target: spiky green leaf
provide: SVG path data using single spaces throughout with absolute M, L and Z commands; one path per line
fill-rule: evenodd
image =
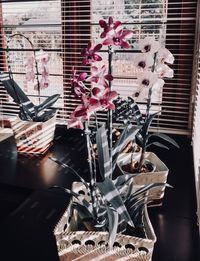
M 148 138 L 153 137 L 159 137 L 159 138 L 168 142 L 178 148 L 179 148 L 179 146 L 174 139 L 173 139 L 167 135 L 162 133 L 154 133 L 148 136 L 150 137 Z
M 104 178 L 106 179 L 102 182 L 97 182 L 97 186 L 99 189 L 101 193 L 107 202 L 109 202 L 112 206 L 118 213 L 121 219 L 123 220 L 123 219 L 132 226 L 134 226 L 132 221 L 124 204 L 120 194 L 118 190 L 116 188 L 113 181 L 111 179 L 107 178 Z
M 159 142 L 150 142 L 152 143 L 147 143 L 149 144 L 145 147 L 147 148 L 153 145 L 155 145 L 155 146 L 163 148 L 169 150 L 169 148 L 163 144 Z
M 112 151 L 112 156 L 113 170 L 114 170 L 116 163 L 118 157 L 122 150 L 129 142 L 134 140 L 136 134 L 139 130 L 139 127 L 132 126 L 132 124 L 130 124 L 126 126 L 121 134 L 119 139 L 114 146 L 114 147 Z
M 107 206 L 107 212 L 109 224 L 109 237 L 108 244 L 111 248 L 113 245 L 116 237 L 118 226 L 118 224 L 119 216 L 116 210 L 113 208 L 109 206 Z
M 103 180 L 106 177 L 110 177 L 112 174 L 112 166 L 110 158 L 108 143 L 107 136 L 107 132 L 105 128 L 105 125 L 103 125 L 99 128 L 98 129 L 96 135 L 96 139 L 98 155 L 99 169 Z

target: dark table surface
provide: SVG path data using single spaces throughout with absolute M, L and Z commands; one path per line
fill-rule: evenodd
M 63 127 L 58 127 L 56 131 L 55 138 L 53 145 L 45 155 L 41 156 L 19 155 L 16 150 L 15 143 L 13 137 L 6 140 L 0 143 L 0 162 L 1 166 L 0 173 L 0 210 L 1 231 L 0 235 L 1 243 L 0 260 L 5 261 L 15 260 L 54 261 L 58 260 L 56 244 L 53 232 L 55 226 L 65 210 L 68 206 L 69 198 L 66 194 L 51 187 L 55 185 L 70 188 L 72 183 L 76 178 L 69 170 L 63 169 L 50 160 L 49 156 L 55 157 L 76 169 L 78 173 L 86 179 L 88 171 L 85 142 L 81 132 L 76 130 L 67 130 Z M 199 261 L 199 243 L 198 228 L 196 224 L 196 208 L 192 152 L 190 144 L 190 140 L 182 136 L 176 136 L 174 137 L 181 146 L 179 150 L 172 148 L 168 151 L 158 150 L 154 150 L 167 165 L 170 170 L 168 181 L 175 189 L 167 189 L 162 207 L 149 208 L 149 213 L 157 238 L 157 242 L 154 248 L 153 261 Z

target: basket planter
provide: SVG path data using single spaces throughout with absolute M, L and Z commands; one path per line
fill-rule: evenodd
M 69 206 L 59 222 L 55 228 L 54 233 L 56 239 L 58 251 L 59 256 L 61 261 L 70 261 L 75 259 L 83 261 L 94 260 L 92 261 L 99 260 L 109 261 L 116 260 L 123 260 L 142 261 L 140 260 L 151 261 L 154 245 L 156 241 L 156 237 L 148 216 L 147 210 L 145 207 L 144 216 L 144 221 L 145 231 L 147 238 L 142 238 L 120 234 L 117 234 L 113 247 L 109 248 L 106 244 L 108 240 L 108 232 L 84 231 L 75 231 L 77 227 L 77 216 L 71 216 L 70 205 Z M 78 193 L 84 194 L 85 188 L 80 182 L 76 182 L 72 190 Z M 88 198 L 86 190 L 84 197 Z
M 55 116 L 50 119 L 44 122 L 23 121 L 17 117 L 12 122 L 11 120 L 11 125 L 16 143 L 18 153 L 35 154 L 44 154 L 52 144 L 53 139 L 56 125 L 56 116 Z
M 134 178 L 134 185 L 146 185 L 154 183 L 161 182 L 166 183 L 167 181 L 168 174 L 169 170 L 165 164 L 157 157 L 157 155 L 151 152 L 146 152 L 144 158 L 147 159 L 154 164 L 155 164 L 156 168 L 155 172 L 150 172 L 142 173 L 135 177 Z M 160 186 L 162 187 L 152 189 L 149 193 L 149 199 L 150 197 L 153 201 L 153 205 L 161 205 L 162 203 L 162 199 L 164 196 L 165 190 L 165 186 Z M 116 166 L 116 171 L 118 175 L 122 175 L 126 173 L 128 172 L 123 171 L 121 167 L 126 164 L 128 164 L 131 160 L 131 153 L 123 153 L 119 155 Z

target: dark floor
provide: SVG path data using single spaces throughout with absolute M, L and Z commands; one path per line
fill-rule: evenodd
M 79 131 L 68 131 L 64 128 L 57 128 L 54 144 L 47 154 L 41 157 L 26 156 L 18 155 L 15 148 L 14 139 L 10 138 L 0 143 L 0 222 L 0 237 L 1 241 L 0 256 L 0 261 L 20 260 L 33 261 L 54 261 L 58 260 L 55 242 L 52 231 L 56 223 L 66 207 L 69 199 L 62 193 L 49 188 L 55 185 L 64 186 L 70 188 L 71 184 L 74 179 L 73 174 L 68 171 L 62 169 L 48 158 L 50 155 L 56 157 L 77 170 L 83 177 L 87 178 L 87 163 L 85 153 L 85 145 L 84 140 Z M 174 188 L 166 190 L 163 206 L 149 209 L 149 214 L 157 237 L 157 241 L 154 248 L 153 261 L 199 261 L 200 257 L 199 253 L 200 245 L 198 232 L 198 228 L 196 224 L 196 210 L 192 153 L 190 141 L 187 137 L 179 136 L 174 137 L 181 147 L 179 150 L 172 148 L 168 151 L 165 151 L 156 149 L 155 151 L 166 164 L 170 170 L 168 181 Z M 38 205 L 31 209 L 32 203 L 37 201 Z

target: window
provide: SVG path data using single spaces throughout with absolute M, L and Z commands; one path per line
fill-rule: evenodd
M 40 95 L 40 100 L 45 97 L 56 93 L 60 93 L 61 97 L 57 103 L 57 107 L 63 107 L 63 62 L 61 50 L 62 45 L 61 10 L 60 1 L 56 0 L 48 1 L 16 1 L 18 2 L 10 1 L 6 1 L 1 4 L 2 15 L 3 35 L 1 42 L 3 56 L 1 58 L 1 69 L 3 65 L 2 71 L 8 71 L 8 64 L 10 65 L 14 79 L 36 105 L 39 101 L 38 95 Z M 34 82 L 25 80 L 25 65 L 27 57 L 33 56 L 33 50 L 39 51 L 38 50 L 42 49 L 48 53 L 50 58 L 48 65 L 50 84 L 48 88 L 40 89 L 40 94 L 34 85 L 37 85 L 36 80 Z M 15 104 L 12 104 L 12 99 L 5 94 L 4 89 L 0 89 L 3 96 L 3 104 L 5 112 L 15 114 L 17 108 Z M 33 49 L 27 39 L 17 34 L 21 34 L 29 39 L 33 45 Z M 41 69 L 39 66 L 39 81 L 41 76 Z M 15 37 L 11 38 L 12 35 L 16 35 Z M 8 53 L 6 50 L 8 48 Z
M 174 72 L 174 79 L 166 79 L 163 91 L 156 96 L 154 101 L 154 105 L 162 109 L 162 113 L 158 117 L 153 123 L 153 129 L 159 129 L 164 132 L 186 134 L 191 134 L 192 125 L 191 124 L 190 106 L 193 58 L 194 47 L 197 0 L 110 0 L 54 0 L 50 1 L 34 1 L 42 6 L 46 5 L 50 6 L 43 17 L 41 13 L 42 8 L 37 9 L 30 26 L 31 19 L 26 16 L 21 16 L 21 22 L 14 20 L 6 24 L 5 21 L 6 14 L 13 14 L 17 9 L 13 6 L 19 6 L 21 2 L 2 3 L 3 22 L 4 21 L 3 27 L 8 33 L 10 29 L 16 28 L 16 24 L 24 30 L 33 26 L 35 29 L 34 33 L 35 37 L 34 44 L 39 48 L 46 46 L 46 50 L 56 56 L 59 61 L 59 65 L 53 66 L 50 77 L 55 79 L 55 86 L 53 85 L 45 91 L 51 92 L 56 89 L 61 87 L 63 91 L 63 102 L 60 103 L 59 118 L 66 122 L 70 114 L 80 101 L 71 93 L 70 81 L 70 77 L 72 66 L 76 67 L 78 71 L 85 70 L 90 70 L 89 66 L 82 68 L 80 56 L 81 49 L 87 45 L 88 40 L 92 40 L 94 44 L 100 40 L 96 37 L 99 33 L 98 20 L 101 18 L 105 19 L 111 16 L 122 21 L 126 27 L 135 30 L 134 37 L 132 43 L 132 48 L 122 53 L 118 49 L 115 53 L 113 61 L 113 72 L 114 76 L 113 87 L 124 96 L 129 95 L 133 92 L 136 85 L 135 76 L 135 69 L 132 63 L 132 59 L 138 51 L 134 41 L 147 35 L 153 35 L 163 43 L 175 56 L 175 62 L 173 66 Z M 23 1 L 23 8 L 17 11 L 21 12 L 29 6 L 33 5 L 33 1 L 27 1 Z M 0 66 L 4 66 L 4 51 L 0 57 L 1 61 Z M 107 62 L 107 53 L 105 48 L 102 54 Z M 50 42 L 50 34 L 54 41 L 54 48 Z M 105 114 L 100 113 L 101 120 L 105 120 Z M 5 106 L 5 96 L 1 90 L 1 97 L 3 97 Z M 41 23 L 41 15 L 46 24 Z M 31 93 L 30 95 L 36 96 L 37 94 Z M 0 44 L 5 44 L 2 39 Z M 143 106 L 142 100 L 140 106 Z
M 163 43 L 175 56 L 175 62 L 173 66 L 174 72 L 174 79 L 167 79 L 162 92 L 157 99 L 156 104 L 160 106 L 162 110 L 162 114 L 153 122 L 155 130 L 160 129 L 164 132 L 184 134 L 191 134 L 191 125 L 189 124 L 190 110 L 191 84 L 193 56 L 193 48 L 195 36 L 195 22 L 197 1 L 178 1 L 170 0 L 166 1 L 144 0 L 104 0 L 78 1 L 62 1 L 62 11 L 63 27 L 66 31 L 64 46 L 67 50 L 64 65 L 66 70 L 65 78 L 66 111 L 68 116 L 78 103 L 77 99 L 71 93 L 69 82 L 69 77 L 72 65 L 75 65 L 81 72 L 80 55 L 81 48 L 86 46 L 90 38 L 95 44 L 98 40 L 97 37 L 99 28 L 97 24 L 100 18 L 106 18 L 110 16 L 121 20 L 129 28 L 135 29 L 138 33 L 135 35 L 135 39 L 149 35 L 153 35 Z M 114 80 L 114 86 L 123 96 L 131 93 L 130 89 L 124 87 L 130 86 L 132 91 L 135 85 L 134 74 L 134 68 L 131 63 L 131 59 L 137 51 L 137 47 L 133 43 L 132 49 L 125 54 L 118 51 L 114 57 L 114 64 L 117 65 L 123 56 L 122 65 L 113 66 Z M 105 120 L 105 115 L 100 113 L 101 118 Z M 107 62 L 106 51 L 103 54 Z

